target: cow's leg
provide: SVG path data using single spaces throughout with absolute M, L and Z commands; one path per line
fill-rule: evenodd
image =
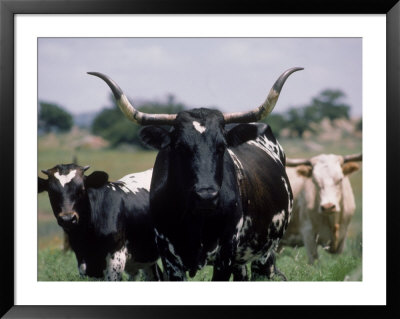
M 238 246 L 235 240 L 236 239 L 226 240 L 225 244 L 221 242 L 221 248 L 217 254 L 214 264 L 212 281 L 229 281 L 231 275 L 233 270 L 234 251 L 234 247 Z
M 175 258 L 168 255 L 167 256 L 163 256 L 161 257 L 165 273 L 167 280 L 172 281 L 185 281 L 187 280 L 185 271 L 183 269 L 182 265 L 178 262 L 176 258 Z
M 143 270 L 146 281 L 161 281 L 162 279 L 162 272 L 157 263 L 153 263 L 155 264 L 147 265 L 143 268 Z
M 252 280 L 256 280 L 262 277 L 262 276 L 266 276 L 268 279 L 272 279 L 276 275 L 280 277 L 283 281 L 287 281 L 287 279 L 285 275 L 276 267 L 276 259 L 275 252 L 273 249 L 271 252 L 266 255 L 266 257 L 260 259 L 252 262 L 251 265 Z
M 248 281 L 248 274 L 246 265 L 237 265 L 233 266 L 233 281 Z
M 108 281 L 121 281 L 122 279 L 122 274 L 124 270 L 128 255 L 126 246 L 125 248 L 124 246 L 120 251 L 117 251 L 110 255 L 110 253 L 106 258 L 106 268 L 104 272 L 104 279 Z
M 187 280 L 186 276 L 186 272 L 184 270 L 182 261 L 180 257 L 176 253 L 174 247 L 164 235 L 156 233 L 156 241 L 159 253 L 160 254 L 164 270 L 165 279 L 171 281 L 185 281 Z
M 308 258 L 309 264 L 313 264 L 316 259 L 317 261 L 318 257 L 318 252 L 317 250 L 318 246 L 316 234 L 314 232 L 312 228 L 312 225 L 310 220 L 306 220 L 301 226 L 301 233 L 303 238 L 304 246 L 305 246 Z
M 128 281 L 135 281 L 139 279 L 139 265 L 131 260 L 129 260 L 126 262 L 125 269 L 125 273 L 126 271 L 129 277 Z
M 68 252 L 66 251 L 71 250 L 71 248 L 68 234 L 64 231 L 63 234 L 63 252 Z

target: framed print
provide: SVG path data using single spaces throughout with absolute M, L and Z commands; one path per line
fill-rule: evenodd
M 268 8 L 249 4 L 246 9 L 234 5 L 228 9 L 204 4 L 199 7 L 176 3 L 106 1 L 74 2 L 37 2 L 1 1 L 1 137 L 3 190 L 3 229 L 1 238 L 4 243 L 1 286 L 1 315 L 8 317 L 198 317 L 213 314 L 217 317 L 278 314 L 282 313 L 306 315 L 309 311 L 326 312 L 328 307 L 331 314 L 353 316 L 367 311 L 386 318 L 400 312 L 395 301 L 394 255 L 398 241 L 394 231 L 397 220 L 394 203 L 394 180 L 397 176 L 398 151 L 396 145 L 399 97 L 399 23 L 400 7 L 396 0 L 379 5 L 372 1 L 360 5 L 356 0 L 344 10 L 329 2 L 324 6 L 306 4 L 299 9 L 297 1 L 289 11 L 277 4 Z M 345 262 L 358 263 L 359 273 L 352 272 L 341 279 L 300 279 L 291 276 L 287 282 L 266 281 L 238 282 L 134 282 L 81 282 L 40 273 L 39 256 L 37 218 L 37 168 L 46 169 L 38 143 L 38 105 L 53 97 L 42 93 L 47 84 L 44 75 L 52 73 L 54 84 L 45 90 L 63 93 L 68 104 L 82 110 L 90 104 L 83 92 L 92 92 L 94 105 L 103 105 L 111 92 L 100 80 L 85 74 L 91 71 L 107 73 L 118 83 L 119 75 L 113 76 L 112 67 L 137 66 L 131 73 L 142 80 L 121 78 L 121 87 L 127 95 L 135 94 L 132 90 L 143 92 L 133 97 L 138 101 L 163 93 L 146 93 L 149 86 L 163 86 L 159 71 L 164 68 L 171 77 L 182 79 L 180 89 L 167 97 L 155 96 L 157 103 L 192 105 L 196 107 L 221 107 L 224 111 L 243 112 L 234 103 L 246 105 L 250 110 L 256 101 L 252 100 L 260 80 L 273 83 L 274 79 L 258 72 L 267 65 L 256 61 L 274 60 L 278 51 L 267 50 L 272 44 L 293 54 L 290 61 L 268 68 L 279 75 L 278 67 L 305 67 L 305 71 L 298 72 L 289 79 L 284 89 L 293 90 L 296 75 L 301 82 L 298 87 L 314 86 L 313 96 L 308 96 L 298 102 L 282 94 L 281 105 L 304 105 L 324 88 L 318 86 L 318 73 L 328 72 L 319 63 L 329 65 L 333 79 L 335 72 L 350 73 L 345 77 L 349 102 L 362 120 L 355 124 L 362 128 L 362 136 L 356 144 L 348 144 L 348 150 L 362 151 L 362 197 L 356 201 L 363 209 L 358 242 L 363 247 L 358 259 Z M 308 53 L 292 45 L 294 39 L 310 50 L 315 43 L 330 42 L 324 48 L 315 46 L 313 63 L 295 65 Z M 122 54 L 130 41 L 147 50 L 130 51 L 133 55 Z M 77 159 L 79 165 L 91 165 L 90 157 L 82 157 L 80 152 Z M 280 136 L 303 136 L 311 133 L 292 130 Z M 235 54 L 243 56 L 242 65 L 224 64 L 228 60 L 237 62 Z M 69 66 L 72 76 L 58 69 L 60 62 Z M 174 47 L 168 52 L 170 59 L 166 62 L 160 48 Z M 341 66 L 330 56 L 344 52 Z M 245 91 L 241 94 L 221 88 L 220 84 Z M 205 126 L 193 122 L 197 132 L 204 134 Z M 311 139 L 307 147 L 318 150 L 318 143 Z M 142 169 L 147 169 L 154 158 L 146 158 Z M 108 62 L 94 64 L 95 56 Z M 77 78 L 76 83 L 64 81 L 66 77 Z M 80 96 L 82 102 L 73 102 L 73 95 Z M 118 161 L 109 160 L 108 165 L 118 165 Z M 172 52 L 189 52 L 188 48 L 194 50 L 187 55 Z M 203 100 L 204 91 L 212 98 Z M 120 178 L 109 172 L 113 181 Z M 57 225 L 52 215 L 49 224 Z M 196 83 L 196 77 L 206 79 Z M 201 60 L 207 55 L 214 59 Z M 173 70 L 169 64 L 174 57 Z M 107 53 L 105 47 L 115 49 Z M 127 170 L 131 167 L 127 158 Z

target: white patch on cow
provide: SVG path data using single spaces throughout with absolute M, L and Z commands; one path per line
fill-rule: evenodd
M 173 255 L 180 266 L 184 266 L 183 265 L 182 259 L 175 253 L 175 250 L 173 246 L 168 239 L 169 238 L 165 238 L 165 240 L 168 244 L 168 248 L 171 254 Z
M 254 257 L 254 250 L 252 248 L 248 246 L 249 247 L 247 247 L 241 251 L 240 255 L 240 259 L 247 261 L 248 261 L 252 258 Z
M 283 224 L 285 217 L 285 210 L 283 210 L 279 213 L 275 214 L 272 220 L 272 222 L 277 230 L 278 231 L 280 230 Z
M 126 193 L 131 193 L 136 194 L 139 190 L 140 189 L 144 189 L 148 191 L 150 190 L 151 179 L 152 175 L 152 169 L 150 169 L 143 172 L 130 174 L 125 176 L 118 180 L 120 189 L 124 191 Z
M 247 144 L 255 146 L 259 148 L 268 154 L 274 161 L 283 165 L 280 158 L 282 150 L 278 142 L 276 144 L 269 140 L 268 139 L 265 135 L 262 135 L 253 140 L 248 141 Z
M 241 269 L 241 273 L 244 278 L 247 276 L 247 270 L 246 266 L 242 266 Z
M 105 280 L 112 281 L 117 281 L 121 280 L 122 276 L 122 272 L 124 271 L 126 262 L 128 257 L 128 251 L 126 246 L 124 246 L 121 250 L 117 251 L 112 254 L 109 253 L 106 258 L 106 268 L 104 272 L 104 274 Z
M 241 182 L 244 178 L 243 170 L 243 166 L 238 158 L 234 152 L 228 148 L 227 150 L 231 157 L 234 163 L 236 170 L 237 181 L 240 189 Z
M 289 213 L 288 220 L 288 224 L 290 221 L 292 216 L 293 202 L 293 198 L 291 198 L 288 184 L 285 179 L 286 178 L 281 177 L 282 180 L 284 184 L 284 186 L 286 190 L 288 198 L 288 215 Z
M 215 259 L 216 254 L 218 253 L 221 247 L 222 246 L 217 245 L 215 249 L 209 252 L 207 252 L 207 259 L 210 261 L 214 261 Z
M 206 131 L 206 127 L 202 126 L 199 122 L 195 121 L 192 122 L 195 129 L 201 134 L 205 132 Z
M 187 279 L 185 273 L 180 270 L 179 268 L 174 265 L 167 259 L 165 259 L 165 260 L 167 267 L 168 268 L 173 271 L 173 275 L 176 277 L 180 278 L 184 281 L 188 280 Z
M 243 226 L 243 217 L 241 217 L 237 225 L 236 226 L 236 230 L 237 232 L 236 237 L 238 240 L 240 233 L 240 232 Z
M 111 187 L 113 191 L 117 191 L 116 190 L 114 186 L 113 184 Z
M 154 230 L 156 234 L 156 236 L 163 240 L 165 238 L 163 234 L 160 234 L 156 228 L 154 228 Z
M 86 263 L 83 261 L 79 266 L 79 268 L 78 266 L 79 273 L 81 276 L 85 276 L 86 275 L 86 271 L 87 267 Z
M 76 174 L 76 170 L 72 170 L 66 175 L 60 175 L 59 172 L 56 172 L 54 175 L 55 178 L 58 179 L 62 187 L 64 187 L 64 185 L 68 183 L 74 178 Z
M 241 229 L 240 228 L 238 238 L 240 238 L 244 237 L 250 228 L 252 224 L 252 221 L 250 217 L 248 216 L 246 216 L 243 222 Z
M 322 154 L 312 158 L 311 161 L 313 165 L 313 181 L 318 190 L 320 201 L 319 208 L 319 212 L 322 212 L 321 206 L 328 204 L 330 206 L 334 205 L 334 211 L 340 211 L 340 203 L 343 193 L 342 189 L 344 181 L 347 179 L 343 174 L 341 165 L 343 159 L 339 156 L 331 154 Z

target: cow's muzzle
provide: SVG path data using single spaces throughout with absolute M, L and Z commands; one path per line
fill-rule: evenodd
M 62 213 L 58 214 L 58 223 L 60 226 L 68 228 L 73 227 L 77 225 L 79 221 L 79 215 L 75 212 L 69 212 L 67 213 Z
M 337 211 L 336 206 L 335 204 L 331 203 L 324 203 L 326 204 L 321 204 L 320 208 L 320 212 L 324 214 L 332 214 L 336 212 Z
M 219 191 L 216 189 L 212 187 L 207 187 L 209 188 L 201 188 L 195 191 L 196 199 L 196 206 L 198 210 L 206 210 L 215 209 L 217 206 L 219 202 Z

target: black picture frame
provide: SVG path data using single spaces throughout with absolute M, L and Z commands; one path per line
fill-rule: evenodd
M 0 299 L 0 315 L 6 318 L 125 318 L 203 318 L 212 316 L 216 318 L 227 318 L 248 317 L 253 315 L 311 317 L 318 315 L 347 318 L 369 314 L 373 317 L 386 318 L 399 317 L 400 311 L 398 296 L 399 277 L 396 265 L 396 258 L 399 254 L 399 237 L 396 231 L 399 220 L 395 198 L 397 190 L 394 183 L 398 180 L 399 147 L 397 139 L 400 134 L 400 67 L 399 63 L 400 51 L 400 3 L 396 0 L 349 0 L 344 3 L 340 1 L 290 0 L 278 2 L 229 2 L 201 1 L 185 1 L 139 0 L 135 1 L 113 0 L 90 0 L 76 1 L 58 0 L 48 1 L 0 0 L 0 33 L 0 143 L 1 217 L 0 241 L 2 248 L 1 254 Z M 14 200 L 15 175 L 14 138 L 14 19 L 16 14 L 40 14 L 46 14 L 147 14 L 222 14 L 328 14 L 385 14 L 387 23 L 387 64 L 386 173 L 377 168 L 377 173 L 387 175 L 387 249 L 387 306 L 316 306 L 311 309 L 307 306 L 238 306 L 234 307 L 222 306 L 80 306 L 16 306 L 14 302 Z M 384 105 L 378 105 L 377 112 L 381 111 Z

